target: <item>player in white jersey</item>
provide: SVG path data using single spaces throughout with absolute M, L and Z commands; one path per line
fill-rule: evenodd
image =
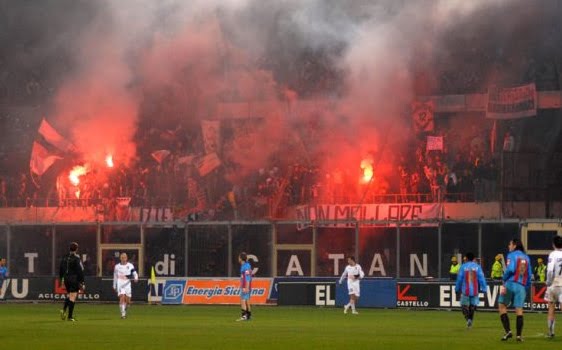
M 355 258 L 351 256 L 347 258 L 348 264 L 345 269 L 339 281 L 340 285 L 347 276 L 347 282 L 348 292 L 350 299 L 348 303 L 344 307 L 344 314 L 346 314 L 350 306 L 353 314 L 359 314 L 356 310 L 356 304 L 360 296 L 360 279 L 364 278 L 364 273 L 360 265 L 356 263 Z
M 121 253 L 120 258 L 120 263 L 116 265 L 114 269 L 114 278 L 113 285 L 114 291 L 116 291 L 119 298 L 119 302 L 121 314 L 121 318 L 126 318 L 127 308 L 130 303 L 130 299 L 132 295 L 131 283 L 133 279 L 135 283 L 138 282 L 138 274 L 132 264 L 128 262 L 128 258 L 126 253 Z
M 547 269 L 547 279 L 546 283 L 548 287 L 546 293 L 545 298 L 548 302 L 548 337 L 553 338 L 554 336 L 555 322 L 555 311 L 556 303 L 559 303 L 562 307 L 562 236 L 555 236 L 553 239 L 553 246 L 554 250 L 549 255 Z

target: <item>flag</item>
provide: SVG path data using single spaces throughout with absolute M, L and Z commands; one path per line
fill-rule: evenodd
M 490 135 L 490 150 L 492 154 L 494 153 L 497 140 L 497 120 L 494 120 Z
M 159 150 L 151 153 L 151 156 L 160 164 L 169 156 L 171 152 L 168 150 Z
M 443 137 L 441 136 L 427 136 L 427 140 L 426 151 L 438 150 L 441 151 L 443 150 Z
M 151 271 L 150 283 L 154 286 L 156 285 L 156 279 L 155 270 L 154 266 L 152 266 Z
M 197 163 L 198 173 L 199 171 L 200 176 L 205 176 L 214 170 L 221 165 L 221 162 L 216 153 L 210 153 L 200 158 Z
M 190 165 L 194 159 L 196 157 L 193 155 L 188 155 L 186 156 L 182 156 L 177 159 L 177 164 L 180 165 Z
M 30 168 L 31 172 L 40 176 L 44 174 L 53 164 L 57 160 L 63 158 L 50 153 L 44 146 L 34 141 L 31 154 L 30 163 Z
M 433 131 L 434 127 L 434 111 L 435 109 L 433 101 L 422 102 L 420 101 L 413 102 L 411 107 L 412 111 L 412 116 L 414 124 L 414 128 L 417 133 L 422 132 Z
M 40 135 L 42 135 L 46 141 L 54 146 L 60 150 L 67 152 L 72 152 L 75 148 L 73 144 L 67 140 L 62 136 L 47 122 L 45 118 L 43 118 L 38 131 Z
M 220 134 L 220 121 L 216 120 L 201 120 L 201 126 L 204 144 L 205 153 L 209 154 L 212 153 L 219 153 L 221 145 Z

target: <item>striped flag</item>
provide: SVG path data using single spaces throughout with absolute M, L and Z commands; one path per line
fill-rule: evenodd
M 62 136 L 47 122 L 45 118 L 43 118 L 38 131 L 48 143 L 54 146 L 60 150 L 67 152 L 72 152 L 75 148 L 73 144 L 67 140 Z
M 50 153 L 44 146 L 34 141 L 33 144 L 30 161 L 30 168 L 31 172 L 40 176 L 44 174 L 53 164 L 56 161 L 63 158 Z
M 428 151 L 437 150 L 442 151 L 443 149 L 443 137 L 441 136 L 427 136 L 427 141 L 426 150 Z

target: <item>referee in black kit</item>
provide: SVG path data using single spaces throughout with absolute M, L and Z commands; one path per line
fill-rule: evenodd
M 68 315 L 68 320 L 69 321 L 75 321 L 73 314 L 76 299 L 80 289 L 85 289 L 84 282 L 84 277 L 83 266 L 80 258 L 77 253 L 78 249 L 78 245 L 75 241 L 70 244 L 70 252 L 62 258 L 60 266 L 59 275 L 60 280 L 64 283 L 67 293 L 64 303 L 64 308 L 60 311 L 61 319 L 66 321 Z M 68 314 L 67 316 L 67 308 L 68 310 Z

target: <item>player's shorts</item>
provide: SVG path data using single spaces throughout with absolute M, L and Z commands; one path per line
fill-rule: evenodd
M 480 299 L 479 301 L 479 296 L 468 296 L 463 294 L 461 297 L 460 304 L 464 306 L 470 306 L 468 305 L 478 306 Z
M 118 296 L 124 295 L 128 297 L 132 297 L 131 280 L 118 280 L 117 285 L 117 290 Z
M 242 300 L 246 301 L 250 299 L 251 291 L 249 291 L 245 293 L 244 293 L 241 288 L 240 293 L 241 300 Z
M 356 295 L 358 298 L 360 295 L 360 281 L 358 280 L 352 281 L 348 279 L 347 285 L 348 287 L 348 294 L 351 295 Z
M 549 302 L 557 303 L 557 302 L 562 304 L 562 286 L 550 286 L 545 293 L 545 295 L 544 299 Z
M 524 306 L 524 302 L 526 297 L 526 290 L 524 286 L 518 283 L 514 282 L 506 282 L 505 286 L 506 288 L 506 292 L 504 295 L 500 295 L 498 299 L 498 303 L 508 306 L 511 305 L 516 308 L 521 308 Z
M 69 275 L 64 278 L 64 282 L 65 288 L 68 293 L 74 293 L 78 292 L 80 288 L 80 284 L 78 282 L 77 276 L 73 275 Z

